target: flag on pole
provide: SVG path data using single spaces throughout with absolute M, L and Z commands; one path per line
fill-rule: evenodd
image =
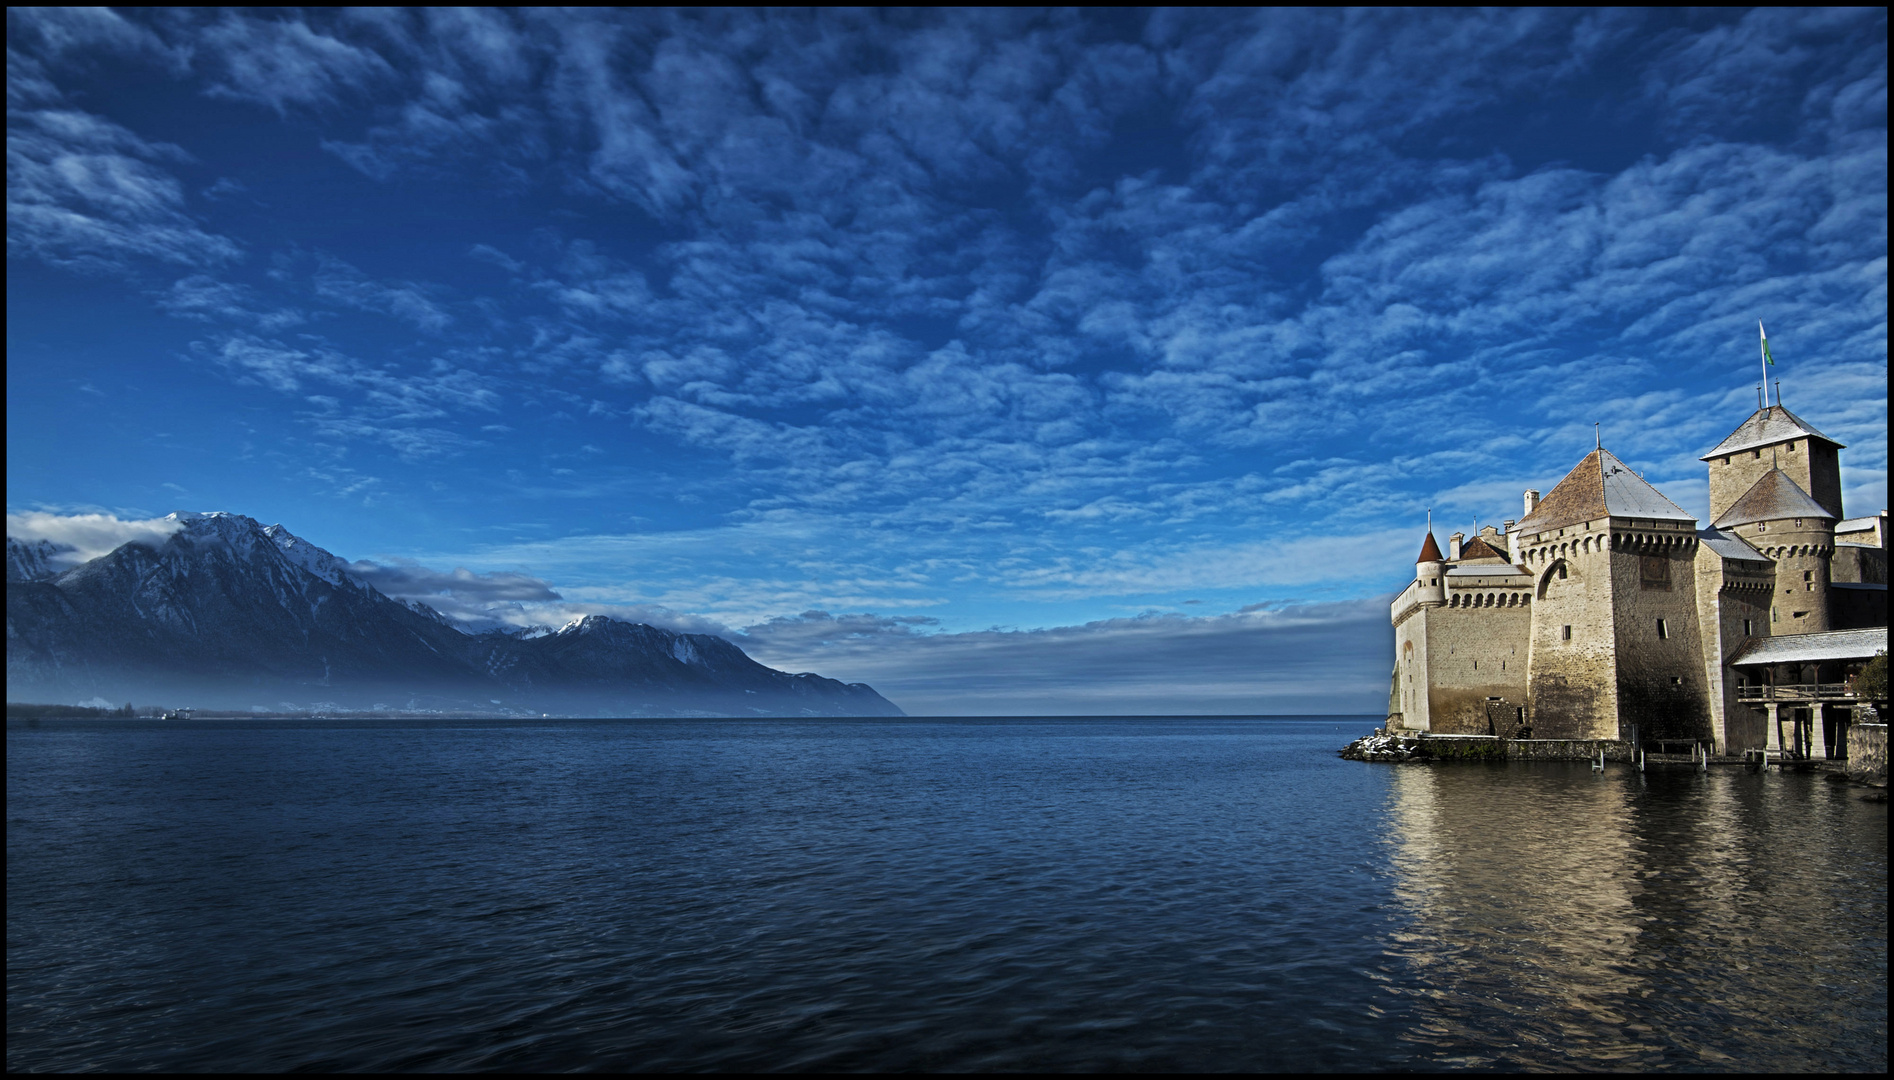
M 1774 366 L 1773 358 L 1767 342 L 1766 333 L 1763 329 L 1763 324 L 1759 321 L 1759 333 L 1761 336 L 1761 349 L 1763 358 L 1768 366 Z

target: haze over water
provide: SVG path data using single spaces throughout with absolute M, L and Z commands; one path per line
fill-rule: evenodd
M 8 1070 L 1133 1069 L 1235 1070 L 1509 1068 L 1879 1071 L 1886 1067 L 1886 809 L 1818 776 L 1607 770 L 1561 764 L 1395 767 L 1339 761 L 1334 751 L 1371 720 L 1081 719 L 497 722 L 48 722 L 8 727 Z

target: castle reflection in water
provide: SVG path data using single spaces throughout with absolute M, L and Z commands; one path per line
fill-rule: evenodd
M 1825 1033 L 1869 1041 L 1859 1051 L 1885 1058 L 1886 812 L 1815 776 L 1609 768 L 1599 774 L 1580 764 L 1396 768 L 1390 778 L 1390 854 L 1403 924 L 1393 932 L 1387 978 L 1390 992 L 1414 997 L 1407 1037 L 1451 1061 L 1474 1067 L 1572 1067 L 1575 1053 L 1597 1067 L 1806 1069 Z M 1863 827 L 1881 838 L 1863 850 Z

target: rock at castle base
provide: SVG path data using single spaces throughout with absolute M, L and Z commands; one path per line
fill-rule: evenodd
M 1406 739 L 1377 732 L 1350 743 L 1339 752 L 1340 757 L 1347 760 L 1393 762 L 1424 762 L 1428 760 L 1418 739 Z

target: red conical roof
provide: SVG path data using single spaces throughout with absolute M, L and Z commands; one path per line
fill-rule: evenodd
M 1433 534 L 1429 531 L 1416 562 L 1440 562 L 1444 561 L 1441 551 L 1435 540 Z

